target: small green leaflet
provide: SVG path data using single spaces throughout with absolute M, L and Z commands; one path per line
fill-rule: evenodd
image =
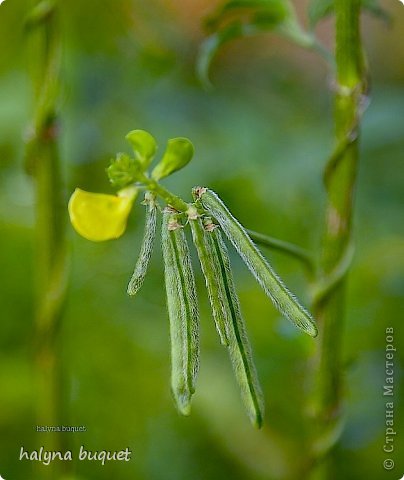
M 142 171 L 146 170 L 152 161 L 155 155 L 157 149 L 157 145 L 155 140 L 153 136 L 148 132 L 143 130 L 133 130 L 127 134 L 125 138 L 131 145 L 135 154 L 135 158 L 139 163 L 141 167 Z
M 179 137 L 168 140 L 167 146 L 163 156 L 152 172 L 152 178 L 157 181 L 158 181 L 185 167 L 191 160 L 194 154 L 194 149 L 193 145 L 189 139 L 183 137 Z

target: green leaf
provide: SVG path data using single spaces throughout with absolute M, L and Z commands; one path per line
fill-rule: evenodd
M 152 173 L 152 178 L 157 181 L 168 176 L 177 171 L 185 167 L 189 163 L 193 156 L 194 152 L 193 144 L 186 138 L 180 137 L 168 140 L 167 147 L 162 159 L 155 167 Z
M 125 138 L 131 145 L 134 151 L 135 157 L 141 165 L 143 171 L 147 169 L 154 157 L 157 149 L 157 144 L 154 138 L 151 134 L 146 131 L 142 130 L 133 130 L 127 134 Z
M 199 79 L 206 88 L 210 88 L 212 85 L 209 78 L 209 70 L 212 62 L 217 53 L 224 44 L 238 37 L 246 36 L 245 27 L 238 21 L 237 21 L 222 29 L 218 32 L 208 37 L 201 45 L 197 61 L 197 74 Z
M 292 4 L 287 0 L 229 0 L 218 11 L 207 20 L 206 24 L 208 29 L 213 32 L 201 45 L 197 63 L 197 75 L 206 87 L 210 87 L 209 74 L 209 69 L 213 59 L 222 46 L 233 39 L 255 35 L 263 32 L 274 31 L 287 37 L 303 47 L 313 47 L 315 42 L 314 37 L 303 30 L 299 24 Z
M 379 1 L 377 0 L 362 0 L 362 7 L 369 12 L 375 16 L 379 18 L 388 22 L 390 22 L 391 21 L 391 17 L 389 13 L 383 8 L 381 6 Z
M 328 16 L 332 14 L 334 10 L 334 0 L 312 0 L 309 5 L 308 10 L 309 23 L 311 28 L 314 28 L 319 21 Z
M 277 23 L 287 17 L 290 11 L 290 6 L 287 1 L 283 0 L 230 0 L 223 5 L 212 15 L 206 19 L 205 26 L 211 31 L 216 31 L 222 22 L 226 20 L 226 15 L 233 15 L 236 13 L 240 13 L 245 14 L 246 11 L 254 14 L 258 13 L 264 15 L 274 23 Z
M 107 169 L 107 173 L 112 186 L 122 188 L 136 181 L 137 177 L 140 172 L 140 168 L 138 163 L 132 158 L 128 155 L 124 153 L 118 153 L 115 159 L 112 159 L 110 165 Z

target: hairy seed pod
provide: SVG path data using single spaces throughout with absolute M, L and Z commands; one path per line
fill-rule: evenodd
M 156 207 L 154 195 L 149 192 L 147 192 L 145 196 L 145 202 L 147 206 L 145 225 L 144 234 L 140 252 L 135 268 L 127 288 L 127 293 L 132 296 L 138 292 L 143 284 L 145 278 L 152 253 L 154 244 L 156 229 Z
M 191 407 L 191 397 L 195 390 L 195 384 L 199 366 L 199 317 L 195 284 L 187 242 L 182 227 L 175 230 L 169 230 L 169 225 L 175 219 L 175 215 L 169 212 L 164 212 L 162 231 L 162 246 L 165 270 L 165 279 L 168 309 L 170 324 L 171 350 L 171 382 L 172 392 L 179 411 L 184 415 L 189 415 Z
M 218 196 L 213 191 L 199 187 L 193 191 L 198 195 L 203 206 L 217 221 L 242 258 L 245 263 L 257 280 L 278 310 L 296 326 L 313 337 L 317 336 L 317 327 L 311 315 L 305 308 L 301 306 L 298 300 L 287 288 L 257 248 L 243 227 L 233 216 Z
M 219 229 L 215 229 L 208 233 L 213 243 L 220 267 L 220 273 L 217 281 L 223 283 L 225 291 L 229 316 L 231 320 L 228 326 L 229 349 L 229 353 L 235 375 L 241 391 L 241 396 L 249 417 L 254 426 L 260 428 L 263 422 L 264 410 L 264 404 L 263 397 L 257 374 L 253 360 L 252 353 L 242 315 L 238 297 L 236 291 L 229 258 L 226 246 L 223 240 Z
M 220 275 L 220 266 L 212 242 L 210 235 L 205 230 L 199 217 L 190 221 L 193 240 L 197 251 L 205 281 L 206 286 L 215 324 L 220 340 L 223 345 L 228 345 L 229 341 L 227 336 L 226 327 L 228 310 L 226 307 L 226 296 L 224 291 L 222 282 L 217 281 Z

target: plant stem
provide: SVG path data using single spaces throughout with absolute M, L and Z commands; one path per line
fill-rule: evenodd
M 58 148 L 57 99 L 59 77 L 60 43 L 56 20 L 56 4 L 52 3 L 45 16 L 35 19 L 35 24 L 27 24 L 30 28 L 34 27 L 31 39 L 34 50 L 32 54 L 35 70 L 33 79 L 37 101 L 32 138 L 27 146 L 27 163 L 35 179 L 36 189 L 36 303 L 35 326 L 35 356 L 38 379 L 37 405 L 36 409 L 37 425 L 50 426 L 60 425 L 60 406 L 62 397 L 58 333 L 65 295 L 67 275 L 67 265 L 65 231 L 65 201 L 63 195 L 61 168 Z M 52 450 L 61 449 L 60 440 L 56 433 L 41 433 L 41 444 Z M 59 470 L 52 461 L 52 466 L 47 467 L 46 472 L 40 472 L 48 478 L 57 478 Z M 39 2 L 34 9 L 34 13 L 40 10 L 43 3 Z
M 326 170 L 325 179 L 327 194 L 327 201 L 324 236 L 322 245 L 318 283 L 321 287 L 317 292 L 314 308 L 315 315 L 319 323 L 319 344 L 315 361 L 316 385 L 313 406 L 316 430 L 312 446 L 312 459 L 311 472 L 317 478 L 332 479 L 332 462 L 329 453 L 338 441 L 341 423 L 342 389 L 342 345 L 346 274 L 349 269 L 345 264 L 349 254 L 348 249 L 352 247 L 352 229 L 353 201 L 359 155 L 358 142 L 362 98 L 364 93 L 365 75 L 360 32 L 360 16 L 361 4 L 360 0 L 335 0 L 336 24 L 336 75 L 337 84 L 335 96 L 335 134 L 337 155 L 333 154 Z M 343 271 L 342 275 L 334 275 L 337 270 Z M 335 278 L 330 286 L 330 279 Z
M 151 179 L 144 174 L 140 179 L 141 183 L 145 185 L 147 189 L 159 196 L 168 204 L 178 211 L 181 212 L 187 212 L 189 208 L 189 205 L 179 197 L 175 195 L 169 191 L 157 182 L 155 180 Z

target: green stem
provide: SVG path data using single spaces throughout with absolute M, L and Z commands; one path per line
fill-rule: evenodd
M 348 250 L 352 245 L 352 231 L 353 201 L 359 155 L 358 146 L 358 136 L 361 110 L 360 106 L 364 88 L 364 79 L 365 75 L 360 32 L 360 16 L 361 4 L 360 0 L 335 0 L 336 22 L 336 74 L 337 86 L 335 96 L 335 127 L 336 151 L 326 173 L 327 202 L 324 234 L 321 252 L 319 282 L 327 285 L 322 295 L 318 295 L 314 306 L 315 316 L 319 323 L 319 344 L 315 362 L 316 379 L 315 398 L 312 404 L 316 427 L 312 447 L 312 463 L 311 472 L 315 478 L 332 478 L 332 457 L 330 453 L 339 436 L 342 410 L 342 347 L 343 321 L 345 306 L 345 278 L 348 268 L 339 266 L 349 258 Z M 334 289 L 328 280 L 334 276 L 335 280 Z M 339 270 L 343 271 L 343 277 L 334 274 Z
M 316 52 L 327 62 L 329 66 L 333 69 L 335 68 L 335 60 L 331 52 L 315 37 L 312 44 L 311 49 Z
M 149 178 L 145 174 L 138 180 L 149 190 L 162 198 L 167 204 L 171 206 L 175 209 L 180 212 L 187 212 L 189 208 L 189 205 L 179 197 L 175 195 L 169 191 L 160 184 L 154 180 Z
M 256 243 L 274 250 L 277 250 L 290 256 L 291 256 L 300 261 L 307 271 L 310 276 L 314 273 L 314 264 L 313 259 L 308 251 L 301 247 L 292 243 L 268 236 L 264 234 L 250 230 L 247 231 L 251 239 Z
M 32 55 L 35 70 L 34 83 L 37 102 L 34 120 L 33 137 L 27 146 L 27 163 L 35 179 L 36 189 L 36 303 L 35 326 L 35 356 L 38 378 L 37 407 L 36 405 L 37 424 L 51 426 L 60 425 L 60 407 L 62 398 L 61 383 L 60 350 L 58 334 L 66 289 L 67 271 L 67 262 L 65 232 L 65 201 L 63 194 L 61 168 L 58 147 L 58 130 L 56 106 L 59 77 L 60 42 L 56 20 L 56 4 L 52 1 L 45 16 L 38 17 L 37 13 L 41 11 L 43 2 L 38 2 L 34 8 L 34 16 L 30 18 L 28 25 L 32 30 L 31 42 L 34 48 Z M 55 434 L 42 434 L 40 444 L 51 450 L 61 450 L 60 438 Z M 59 478 L 59 467 L 53 466 L 46 469 L 46 478 Z

